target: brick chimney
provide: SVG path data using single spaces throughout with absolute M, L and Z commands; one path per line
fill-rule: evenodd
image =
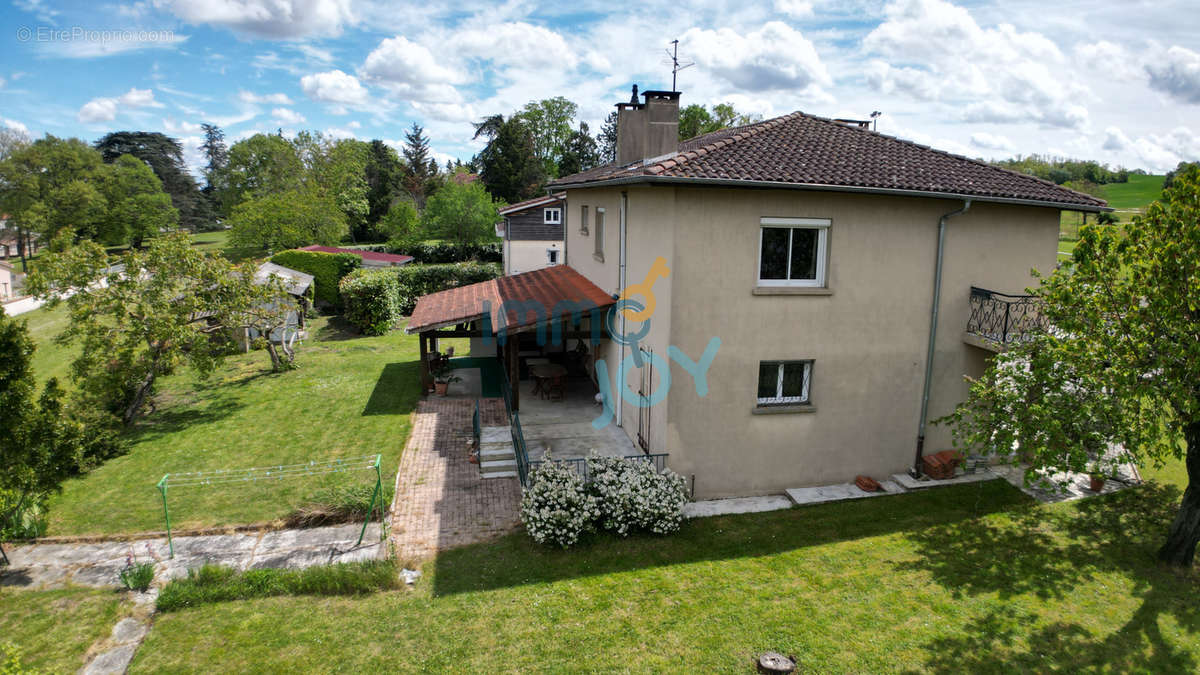
M 617 141 L 617 163 L 626 164 L 671 154 L 678 150 L 679 92 L 665 91 L 647 91 L 643 93 L 644 102 L 638 102 L 638 86 L 633 84 L 631 102 L 618 104 Z

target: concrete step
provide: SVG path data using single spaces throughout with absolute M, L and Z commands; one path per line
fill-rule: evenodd
M 480 446 L 480 456 L 482 460 L 505 459 L 511 459 L 515 458 L 515 451 L 512 443 L 504 444 L 497 443 Z
M 482 478 L 486 479 L 503 478 L 518 478 L 518 475 L 516 471 L 502 471 L 500 472 L 494 472 L 482 474 Z
M 480 445 L 483 446 L 494 443 L 506 443 L 511 445 L 513 441 L 512 436 L 511 428 L 507 426 L 502 426 L 490 427 L 482 427 L 480 433 Z
M 494 461 L 490 460 L 481 462 L 480 467 L 481 473 L 486 474 L 501 471 L 511 471 L 517 469 L 517 463 L 514 458 L 509 460 L 498 460 Z

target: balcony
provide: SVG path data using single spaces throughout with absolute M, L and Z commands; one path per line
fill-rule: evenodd
M 1034 334 L 1047 328 L 1047 321 L 1039 311 L 1039 301 L 1032 295 L 1010 295 L 972 286 L 969 301 L 970 313 L 963 339 L 968 344 L 995 352 L 1003 351 L 1012 345 L 1030 340 Z

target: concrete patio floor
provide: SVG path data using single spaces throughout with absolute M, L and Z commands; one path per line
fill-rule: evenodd
M 621 457 L 642 454 L 622 429 L 611 423 L 597 430 L 591 423 L 601 415 L 603 409 L 595 400 L 597 389 L 587 377 L 567 379 L 566 395 L 560 400 L 547 400 L 533 394 L 534 382 L 520 381 L 519 414 L 530 461 L 541 461 L 547 449 L 556 460 L 585 458 L 593 451 L 603 456 Z

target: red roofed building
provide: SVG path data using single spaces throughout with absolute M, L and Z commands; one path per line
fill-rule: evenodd
M 362 267 L 392 267 L 405 265 L 415 260 L 412 256 L 382 253 L 364 250 L 311 245 L 298 250 L 351 254 L 358 256 L 362 259 Z

